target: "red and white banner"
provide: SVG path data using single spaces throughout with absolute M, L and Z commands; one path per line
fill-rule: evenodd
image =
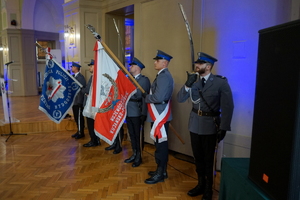
M 94 48 L 95 53 L 94 62 L 94 72 L 92 84 L 91 89 L 91 98 L 87 100 L 88 105 L 90 103 L 92 108 L 90 108 L 86 105 L 84 110 L 84 115 L 94 115 L 95 124 L 94 125 L 95 132 L 97 136 L 106 142 L 111 145 L 115 139 L 119 130 L 123 124 L 126 116 L 126 111 L 127 103 L 132 95 L 136 93 L 136 88 L 133 84 L 119 68 L 111 58 L 105 51 L 101 43 L 97 41 Z M 92 112 L 92 114 L 88 114 L 87 112 Z

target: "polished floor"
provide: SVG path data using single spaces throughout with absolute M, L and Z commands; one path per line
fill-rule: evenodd
M 143 153 L 143 162 L 141 166 L 134 168 L 129 164 L 122 162 L 131 155 L 130 141 L 127 138 L 123 143 L 123 151 L 118 154 L 114 154 L 110 151 L 103 150 L 109 145 L 102 141 L 102 146 L 88 148 L 81 146 L 89 141 L 89 136 L 76 140 L 70 137 L 76 130 L 71 125 L 68 129 L 61 131 L 50 131 L 29 133 L 26 135 L 12 135 L 6 142 L 7 136 L 0 136 L 0 200 L 51 200 L 92 200 L 96 199 L 127 200 L 159 200 L 178 200 L 201 199 L 201 196 L 195 197 L 190 197 L 186 193 L 197 184 L 197 182 L 194 164 L 190 162 L 191 158 L 171 151 L 169 155 L 168 172 L 169 178 L 163 182 L 151 185 L 145 184 L 144 181 L 148 177 L 147 172 L 155 169 L 154 153 L 155 149 L 152 144 L 146 144 Z M 12 114 L 24 124 L 48 120 L 44 113 L 38 110 L 39 101 L 38 97 L 12 97 L 11 102 Z M 214 200 L 218 199 L 218 193 L 219 187 L 220 175 L 218 172 L 215 179 L 214 192 Z M 18 103 L 23 105 L 14 106 Z

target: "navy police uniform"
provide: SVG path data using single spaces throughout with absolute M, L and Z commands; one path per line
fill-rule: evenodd
M 157 75 L 151 86 L 152 94 L 145 96 L 145 103 L 153 103 L 159 114 L 163 112 L 167 105 L 167 104 L 171 99 L 173 91 L 174 85 L 174 81 L 171 74 L 167 68 L 163 68 L 165 69 L 160 70 Z M 156 149 L 155 154 L 155 159 L 157 166 L 156 171 L 150 171 L 149 174 L 152 178 L 146 179 L 145 183 L 151 184 L 163 181 L 167 177 L 167 173 L 166 168 L 167 170 L 168 154 L 168 141 L 166 141 L 159 143 L 156 137 L 155 145 Z M 163 59 L 169 62 L 173 57 L 162 51 L 158 50 L 155 58 L 152 59 L 157 60 Z M 169 124 L 172 119 L 172 111 L 167 120 L 167 121 L 164 125 L 167 135 L 168 133 Z M 153 126 L 153 122 L 148 111 L 147 121 L 151 122 L 151 127 Z
M 100 140 L 96 135 L 94 129 L 94 119 L 92 118 L 86 117 L 87 125 L 89 134 L 91 139 L 88 143 L 83 145 L 85 147 L 92 147 L 96 146 L 101 145 Z M 86 86 L 82 91 L 84 95 L 84 98 L 83 107 L 85 107 L 86 103 L 90 90 L 91 84 L 92 84 L 93 76 L 92 74 Z M 89 66 L 94 65 L 94 61 L 92 58 L 91 61 L 88 65 Z
M 188 193 L 191 196 L 196 196 L 205 193 L 205 189 L 208 193 L 207 198 L 203 194 L 203 199 L 210 199 L 212 194 L 213 174 L 214 153 L 217 139 L 216 136 L 218 129 L 216 124 L 218 124 L 220 130 L 229 131 L 231 130 L 230 124 L 231 122 L 233 111 L 233 99 L 231 89 L 226 78 L 211 73 L 206 76 L 206 82 L 204 86 L 202 86 L 202 81 L 196 81 L 188 91 L 184 85 L 177 94 L 177 100 L 181 103 L 190 98 L 192 102 L 192 107 L 189 118 L 188 128 L 190 132 L 190 136 L 193 154 L 195 159 L 196 169 L 198 176 L 198 185 Z M 201 63 L 205 63 L 209 62 L 213 65 L 216 59 L 204 53 L 200 53 L 197 62 Z
M 78 92 L 75 98 L 72 108 L 74 116 L 75 121 L 77 125 L 78 131 L 73 135 L 71 136 L 74 137 L 75 139 L 79 139 L 83 137 L 84 137 L 84 118 L 82 113 L 83 111 L 83 107 L 84 95 L 82 91 L 86 86 L 86 81 L 83 75 L 79 72 L 75 74 L 74 75 L 75 79 L 81 84 L 82 84 L 82 87 L 80 92 Z M 72 62 L 72 66 L 76 67 L 80 69 L 81 67 L 82 66 L 74 62 Z
M 132 167 L 137 167 L 142 163 L 142 159 L 141 155 L 143 139 L 141 142 L 141 135 L 140 130 L 141 132 L 141 127 L 144 123 L 147 113 L 147 106 L 143 97 L 142 98 L 142 93 L 137 87 L 137 92 L 130 98 L 128 103 L 127 106 L 127 112 L 126 121 L 128 130 L 130 137 L 133 154 L 132 156 L 124 161 L 125 163 L 129 163 L 133 162 Z M 149 93 L 150 89 L 150 83 L 149 78 L 141 74 L 138 74 L 135 78 L 138 83 L 143 89 L 145 92 Z M 142 69 L 146 68 L 145 67 L 143 63 L 136 58 L 134 57 L 130 65 L 136 65 Z

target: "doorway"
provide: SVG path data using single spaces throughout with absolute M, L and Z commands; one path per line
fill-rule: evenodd
M 107 45 L 117 57 L 120 61 L 128 70 L 129 64 L 134 56 L 134 4 L 126 7 L 106 13 L 106 26 L 105 28 L 106 32 L 106 36 L 105 40 Z

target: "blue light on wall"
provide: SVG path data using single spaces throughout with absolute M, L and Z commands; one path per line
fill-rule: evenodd
M 134 55 L 134 43 L 133 45 L 134 37 L 134 32 L 133 34 L 134 26 L 134 20 L 132 19 L 126 18 L 125 21 L 125 66 L 128 70 L 129 66 L 129 64 L 131 61 Z

